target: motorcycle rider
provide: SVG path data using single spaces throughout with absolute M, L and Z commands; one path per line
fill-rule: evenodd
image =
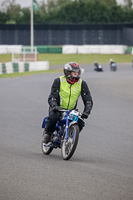
M 76 108 L 78 99 L 80 95 L 81 95 L 84 105 L 84 110 L 81 117 L 87 119 L 92 109 L 93 103 L 93 102 L 88 86 L 86 82 L 80 78 L 81 73 L 81 69 L 78 63 L 74 62 L 70 62 L 64 65 L 64 76 L 61 76 L 55 79 L 51 88 L 51 90 L 50 94 L 48 98 L 49 108 L 49 116 L 48 116 L 45 128 L 43 135 L 43 141 L 44 143 L 48 143 L 50 141 L 50 137 L 53 132 L 54 132 L 56 123 L 60 118 L 60 114 L 59 110 L 62 108 L 67 109 L 74 109 Z M 84 125 L 80 124 L 79 128 L 82 129 Z
M 95 69 L 93 69 L 97 71 L 99 67 L 99 65 L 97 61 L 94 62 Z
M 103 69 L 101 65 L 96 61 L 94 63 L 95 68 L 93 69 L 96 71 L 103 71 Z
M 116 65 L 116 62 L 112 59 L 110 59 L 110 63 L 109 63 L 111 67 L 113 64 Z
M 112 59 L 110 59 L 110 64 L 109 62 L 110 66 L 110 70 L 112 71 L 116 71 L 117 70 L 117 66 L 115 61 Z

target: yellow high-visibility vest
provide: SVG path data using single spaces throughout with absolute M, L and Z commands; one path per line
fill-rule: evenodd
M 81 87 L 82 79 L 79 79 L 78 82 L 77 82 L 73 84 L 69 84 L 67 81 L 65 76 L 61 76 L 60 79 L 60 106 L 65 109 L 74 109 L 74 108 L 79 97 L 81 93 Z

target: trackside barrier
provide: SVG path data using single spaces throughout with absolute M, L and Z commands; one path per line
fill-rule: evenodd
M 37 48 L 37 52 L 40 53 L 50 53 L 59 54 L 60 53 L 61 55 L 62 51 L 62 46 L 51 46 L 47 45 L 49 46 L 44 45 L 46 46 L 43 45 L 41 46 L 36 46 Z
M 131 46 L 127 46 L 127 48 L 125 52 L 125 54 L 131 54 L 132 52 L 132 47 Z
M 41 46 L 36 46 L 37 48 L 38 53 L 55 53 L 72 54 L 133 54 L 133 48 L 132 46 L 120 45 L 63 45 L 59 47 L 55 46 L 48 46 L 45 45 Z M 25 47 L 21 45 L 0 45 L 0 54 L 10 54 L 8 53 L 20 54 L 21 56 L 22 51 L 22 47 Z M 31 61 L 33 61 L 32 59 Z
M 0 54 L 10 54 L 14 52 L 15 53 L 20 53 L 22 48 L 22 45 L 0 45 Z
M 9 63 L 5 63 L 6 69 L 7 74 L 13 73 L 13 66 L 11 62 L 7 62 Z
M 64 45 L 62 48 L 62 53 L 65 54 L 76 54 L 74 53 L 81 54 L 124 54 L 127 48 L 127 46 L 123 45 Z
M 5 63 L 2 63 L 2 70 L 1 70 L 3 74 L 7 73 L 6 68 L 6 67 Z
M 29 63 L 24 63 L 24 71 L 29 71 Z
M 38 62 L 26 62 L 28 63 L 20 62 L 14 63 L 10 62 L 4 63 L 0 63 L 0 74 L 6 74 L 6 73 L 8 74 L 18 72 L 22 73 L 20 72 L 33 71 L 49 70 L 50 64 L 49 66 L 49 61 L 40 61 Z

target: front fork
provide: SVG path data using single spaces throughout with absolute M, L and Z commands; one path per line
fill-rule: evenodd
M 67 117 L 66 122 L 66 128 L 65 139 L 67 142 L 68 137 L 68 133 L 69 123 L 69 119 Z

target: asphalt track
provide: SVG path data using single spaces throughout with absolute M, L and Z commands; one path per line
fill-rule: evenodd
M 53 79 L 62 74 L 44 74 L 21 77 L 13 78 L 0 79 L 0 200 L 78 200 L 133 200 L 133 67 L 129 64 L 118 64 L 118 72 L 111 72 L 107 66 L 103 64 L 104 72 L 94 72 L 92 66 L 81 66 L 86 69 L 82 77 L 88 83 L 94 102 L 94 106 L 91 115 L 86 121 L 86 125 L 80 135 L 78 146 L 72 158 L 68 161 L 64 161 L 61 157 L 60 149 L 56 149 L 48 156 L 43 155 L 41 151 L 42 128 L 41 127 L 43 117 L 47 115 L 48 109 L 47 99 Z M 77 107 L 82 111 L 83 108 L 81 98 Z

